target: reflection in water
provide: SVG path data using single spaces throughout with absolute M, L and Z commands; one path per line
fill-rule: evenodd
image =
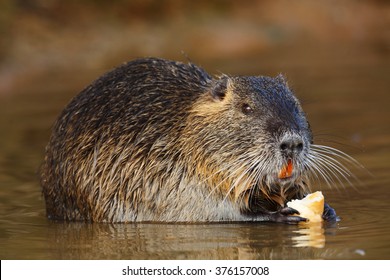
M 339 255 L 346 255 L 345 248 L 334 248 L 323 251 L 317 249 L 325 246 L 325 233 L 322 224 L 311 224 L 310 227 L 302 226 L 295 230 L 297 225 L 257 224 L 157 224 L 152 223 L 126 224 L 93 224 L 58 222 L 50 222 L 46 237 L 48 241 L 46 250 L 49 254 L 46 258 L 65 259 L 287 259 L 291 258 L 302 259 L 334 258 Z M 292 250 L 293 247 L 301 247 L 301 250 Z
M 221 258 L 234 259 L 239 258 L 239 249 L 234 245 L 238 243 L 237 235 L 233 227 L 220 225 L 186 225 L 164 224 L 96 224 L 70 223 L 62 223 L 52 222 L 49 238 L 53 257 L 64 259 L 70 258 L 83 259 L 159 259 L 167 258 L 169 259 L 176 258 L 182 259 L 193 258 L 209 259 Z
M 299 229 L 293 232 L 298 234 L 298 236 L 293 236 L 292 238 L 294 247 L 305 247 L 324 248 L 325 246 L 325 231 L 323 227 L 323 222 L 318 222 L 320 223 L 306 223 L 304 224 L 302 223 L 298 225 Z

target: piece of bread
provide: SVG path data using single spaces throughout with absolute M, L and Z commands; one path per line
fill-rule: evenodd
M 287 203 L 287 206 L 292 208 L 295 209 L 300 212 L 299 216 L 306 218 L 311 222 L 320 222 L 324 219 L 322 219 L 322 215 L 324 210 L 324 196 L 323 196 L 321 191 L 318 191 L 313 193 L 309 194 L 304 198 L 300 200 L 293 200 Z

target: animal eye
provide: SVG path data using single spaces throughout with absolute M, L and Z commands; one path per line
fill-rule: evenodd
M 251 114 L 253 111 L 252 107 L 248 104 L 246 103 L 245 102 L 242 106 L 242 112 L 247 115 Z

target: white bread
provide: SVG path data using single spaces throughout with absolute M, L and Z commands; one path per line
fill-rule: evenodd
M 304 198 L 300 200 L 293 200 L 287 203 L 287 206 L 292 208 L 295 209 L 300 212 L 299 216 L 306 218 L 311 222 L 319 222 L 323 221 L 322 216 L 324 208 L 324 197 L 321 191 L 317 191 L 308 195 Z

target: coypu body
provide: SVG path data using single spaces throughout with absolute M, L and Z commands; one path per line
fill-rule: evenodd
M 284 206 L 288 200 L 304 197 L 309 191 L 307 174 L 312 168 L 311 152 L 312 136 L 308 123 L 298 101 L 288 87 L 283 77 L 232 77 L 224 75 L 214 79 L 202 69 L 194 65 L 154 58 L 133 60 L 105 74 L 77 95 L 64 110 L 56 122 L 46 152 L 45 162 L 42 167 L 41 179 L 48 217 L 55 219 L 78 220 L 101 222 L 134 222 L 138 221 L 175 222 L 262 221 L 298 222 L 303 219 L 298 216 L 291 216 L 297 211 Z M 327 213 L 336 214 L 327 205 Z

